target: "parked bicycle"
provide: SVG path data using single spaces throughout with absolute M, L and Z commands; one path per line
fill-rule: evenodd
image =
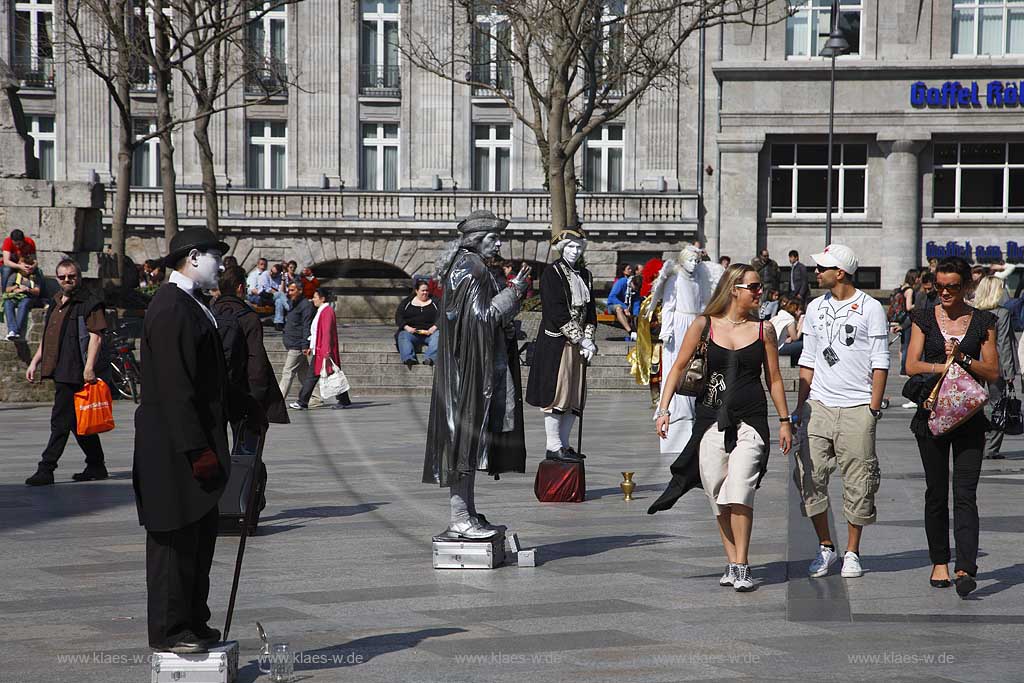
M 138 403 L 141 393 L 142 386 L 141 379 L 141 367 L 134 353 L 135 344 L 128 331 L 129 322 L 122 322 L 114 333 L 109 336 L 111 373 L 112 387 L 124 398 Z

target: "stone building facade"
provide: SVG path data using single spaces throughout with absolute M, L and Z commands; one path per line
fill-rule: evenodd
M 548 208 L 535 142 L 502 102 L 412 68 L 393 44 L 407 21 L 442 44 L 461 35 L 451 0 L 304 0 L 268 14 L 248 33 L 273 59 L 287 62 L 299 85 L 274 102 L 219 114 L 213 125 L 218 178 L 223 191 L 221 230 L 247 266 L 259 256 L 294 259 L 345 280 L 346 273 L 396 280 L 426 271 L 456 220 L 475 208 L 488 208 L 513 221 L 505 256 L 541 262 L 547 259 Z M 834 241 L 849 243 L 859 252 L 864 284 L 890 288 L 930 253 L 982 246 L 984 256 L 1018 258 L 1015 239 L 1024 238 L 1024 136 L 1019 131 L 1024 26 L 1011 0 L 841 0 L 841 24 L 854 52 L 837 60 Z M 785 266 L 785 252 L 794 247 L 806 257 L 824 242 L 829 64 L 818 56 L 830 20 L 827 1 L 791 0 L 791 18 L 765 27 L 732 24 L 707 31 L 704 88 L 700 88 L 696 39 L 679 56 L 689 75 L 677 88 L 652 93 L 582 149 L 579 160 L 588 188 L 579 201 L 584 222 L 592 237 L 591 264 L 600 282 L 608 283 L 619 263 L 675 252 L 682 241 L 696 238 L 701 217 L 710 252 L 746 261 L 764 246 Z M 92 77 L 63 65 L 59 47 L 60 4 L 39 0 L 0 0 L 0 49 L 19 72 L 40 166 L 58 180 L 97 179 L 111 186 L 117 123 L 102 88 Z M 162 253 L 161 198 L 157 185 L 156 143 L 137 153 L 128 253 L 136 260 Z M 184 224 L 203 222 L 200 171 L 189 127 L 175 133 L 180 215 Z M 135 100 L 141 131 L 153 113 L 153 94 L 140 82 Z M 516 98 L 526 98 L 520 78 L 495 68 Z M 942 104 L 943 83 L 949 92 L 966 92 L 967 104 Z M 698 104 L 702 92 L 705 104 L 704 140 L 699 140 Z M 235 102 L 247 97 L 245 84 L 239 84 Z

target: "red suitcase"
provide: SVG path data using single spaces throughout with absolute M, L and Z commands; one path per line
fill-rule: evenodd
M 535 495 L 540 502 L 583 502 L 585 498 L 586 487 L 585 482 L 585 469 L 583 463 L 572 463 L 549 460 L 542 460 L 539 466 L 535 480 Z

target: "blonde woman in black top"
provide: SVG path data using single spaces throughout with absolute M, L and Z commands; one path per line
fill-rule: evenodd
M 976 495 L 988 421 L 980 411 L 952 431 L 939 437 L 933 435 L 928 427 L 929 411 L 919 407 L 910 425 L 916 437 L 926 478 L 925 509 L 925 526 L 932 566 L 930 582 L 933 587 L 950 587 L 950 577 L 947 566 L 950 559 L 948 494 L 950 473 L 949 458 L 952 451 L 954 533 L 956 544 L 955 587 L 960 597 L 966 597 L 976 586 L 979 521 Z M 965 302 L 965 295 L 971 285 L 971 268 L 965 260 L 954 257 L 941 260 L 935 273 L 936 287 L 940 300 L 940 306 L 917 308 L 912 315 L 913 324 L 906 365 L 909 376 L 940 373 L 958 341 L 957 362 L 982 383 L 993 382 L 999 377 L 999 359 L 996 343 L 995 318 L 991 313 L 973 308 Z

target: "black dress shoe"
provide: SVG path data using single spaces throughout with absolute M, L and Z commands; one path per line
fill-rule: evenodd
M 43 469 L 38 469 L 35 474 L 34 474 L 25 480 L 25 484 L 29 486 L 35 486 L 54 485 L 54 479 L 53 472 Z
M 416 365 L 419 365 L 419 361 L 415 359 L 411 359 L 404 361 L 404 363 L 408 368 L 411 368 Z
M 205 645 L 212 645 L 221 642 L 221 632 L 204 624 L 193 628 L 192 631 Z
M 975 578 L 965 574 L 956 577 L 954 581 L 956 586 L 956 591 L 961 598 L 966 598 L 977 586 Z
M 208 652 L 208 647 L 196 634 L 191 631 L 186 631 L 169 640 L 162 646 L 156 647 L 155 649 L 181 655 L 182 654 L 200 654 Z
M 106 480 L 109 476 L 107 469 L 103 466 L 87 466 L 83 472 L 77 473 L 72 476 L 73 481 L 79 482 L 86 481 Z
M 952 585 L 950 579 L 930 579 L 930 585 L 935 588 L 947 588 Z
M 560 451 L 556 451 L 546 450 L 545 457 L 546 460 L 561 461 Z
M 576 452 L 571 446 L 564 449 L 570 453 L 575 457 L 577 457 L 580 459 L 585 459 L 587 456 L 584 454 Z
M 423 364 L 426 366 L 431 367 L 435 365 L 434 361 L 428 358 L 423 361 Z

